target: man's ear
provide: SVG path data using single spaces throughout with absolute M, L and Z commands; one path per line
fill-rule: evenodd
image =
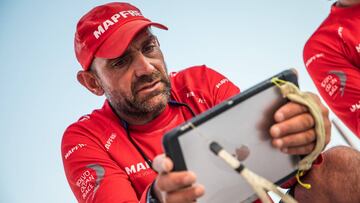
M 104 93 L 104 91 L 99 82 L 97 77 L 92 72 L 80 70 L 77 74 L 77 80 L 92 93 L 98 96 L 102 96 Z

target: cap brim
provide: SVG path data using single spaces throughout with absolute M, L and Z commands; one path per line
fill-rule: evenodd
M 165 26 L 161 24 L 149 21 L 143 20 L 134 20 L 123 25 L 116 30 L 112 35 L 107 38 L 99 48 L 95 54 L 96 57 L 103 58 L 112 59 L 121 56 L 127 48 L 132 40 L 138 33 L 140 31 L 144 28 L 150 26 L 154 26 L 161 29 L 167 30 L 169 29 Z

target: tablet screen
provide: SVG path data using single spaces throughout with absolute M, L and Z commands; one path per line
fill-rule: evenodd
M 213 154 L 209 149 L 209 141 L 213 139 L 244 163 L 246 167 L 258 174 L 273 182 L 277 183 L 281 182 L 287 176 L 294 173 L 296 169 L 296 164 L 299 160 L 297 156 L 289 156 L 272 147 L 269 133 L 268 133 L 270 126 L 274 123 L 273 116 L 275 111 L 286 102 L 279 90 L 276 86 L 271 86 L 244 100 L 216 116 L 211 118 L 194 129 L 188 130 L 177 137 L 181 150 L 183 159 L 187 169 L 195 172 L 198 182 L 205 186 L 205 195 L 197 201 L 200 202 L 237 202 L 252 201 L 254 198 L 254 192 L 245 180 L 222 160 Z M 226 102 L 234 102 L 232 99 Z

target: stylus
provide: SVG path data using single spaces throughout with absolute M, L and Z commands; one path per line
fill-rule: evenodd
M 248 169 L 239 161 L 233 156 L 229 153 L 219 144 L 215 141 L 212 141 L 209 146 L 211 151 L 217 156 L 222 159 L 236 171 L 243 176 L 245 180 L 249 183 L 263 203 L 271 203 L 272 201 L 267 194 L 266 191 L 271 191 L 280 196 L 283 201 L 287 203 L 296 203 L 297 201 L 287 194 L 282 193 L 273 183 L 258 175 Z
M 216 155 L 220 157 L 226 162 L 236 171 L 240 173 L 243 169 L 244 168 L 243 164 L 234 157 L 229 153 L 225 150 L 224 150 L 222 146 L 220 146 L 216 141 L 215 143 L 214 141 L 210 143 L 210 148 L 212 152 Z

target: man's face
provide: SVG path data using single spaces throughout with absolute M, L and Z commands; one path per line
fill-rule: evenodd
M 93 62 L 92 67 L 97 79 L 102 87 L 108 100 L 119 116 L 125 119 L 130 116 L 133 119 L 143 119 L 147 117 L 151 120 L 161 112 L 167 104 L 170 93 L 170 82 L 167 73 L 165 62 L 157 40 L 146 28 L 138 34 L 133 40 L 123 55 L 114 59 L 95 58 Z

